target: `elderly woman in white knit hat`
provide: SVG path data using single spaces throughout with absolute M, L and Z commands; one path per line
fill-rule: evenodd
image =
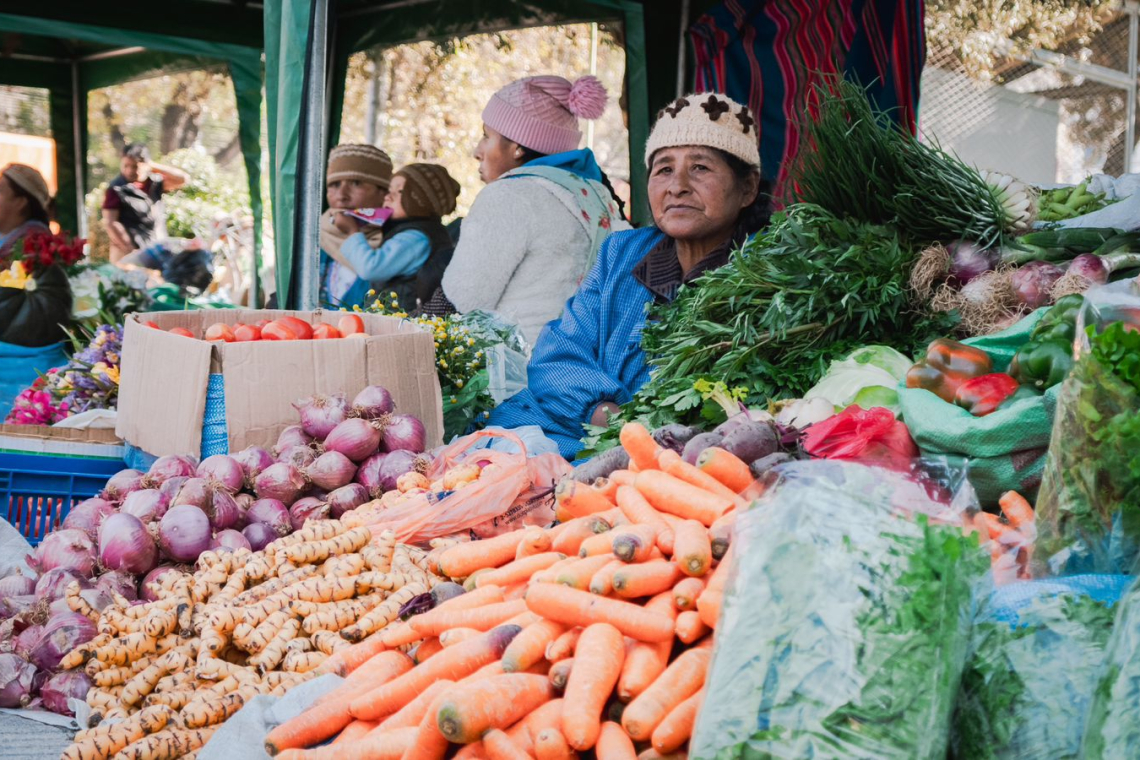
M 484 134 L 475 151 L 482 179 L 489 184 L 476 199 L 462 226 L 460 238 L 435 297 L 423 310 L 430 314 L 484 310 L 496 311 L 517 323 L 531 345 L 544 325 L 556 316 L 588 271 L 609 232 L 628 228 L 606 177 L 589 149 L 577 149 L 582 137 L 578 118 L 597 119 L 603 114 L 608 96 L 597 78 L 586 76 L 573 83 L 558 76 L 538 76 L 515 81 L 494 94 L 483 112 Z
M 23 164 L 10 163 L 0 173 L 0 259 L 8 258 L 15 243 L 29 233 L 37 231 L 48 231 L 53 202 L 46 181 L 37 169 Z
M 681 285 L 727 263 L 731 252 L 768 222 L 768 198 L 760 181 L 757 125 L 749 109 L 720 94 L 700 94 L 679 99 L 660 113 L 647 145 L 648 189 L 655 227 L 614 234 L 605 243 L 591 271 L 558 320 L 551 322 L 541 335 L 528 368 L 529 387 L 493 411 L 490 423 L 505 427 L 539 425 L 569 459 L 579 451 L 584 423 L 605 424 L 608 414 L 630 399 L 650 376 L 639 342 L 649 303 L 674 299 Z

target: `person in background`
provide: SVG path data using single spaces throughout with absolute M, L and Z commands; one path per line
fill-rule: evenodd
M 454 246 L 441 218 L 454 212 L 461 187 L 442 166 L 422 163 L 405 166 L 393 176 L 383 204 L 393 215 L 382 225 L 383 241 L 375 248 L 364 234 L 355 231 L 341 243 L 340 252 L 359 279 L 367 281 L 386 306 L 392 306 L 388 295 L 395 293 L 399 311 L 411 312 L 431 297 L 439 286 L 445 269 L 452 256 Z M 360 230 L 365 223 L 342 214 L 346 226 Z
M 40 172 L 33 167 L 17 163 L 9 163 L 0 173 L 0 261 L 6 262 L 12 253 L 15 243 L 31 232 L 48 232 L 50 220 L 54 205 L 46 182 Z
M 567 302 L 561 317 L 550 323 L 539 338 L 528 367 L 528 387 L 492 411 L 489 424 L 509 428 L 535 424 L 555 441 L 564 457 L 571 458 L 580 450 L 584 424 L 605 425 L 618 404 L 627 403 L 650 375 L 640 340 L 649 304 L 674 300 L 681 286 L 727 263 L 731 252 L 768 223 L 769 198 L 760 180 L 757 125 L 749 109 L 717 93 L 682 97 L 661 112 L 647 144 L 648 195 L 655 226 L 611 235 L 578 292 Z
M 366 304 L 371 286 L 368 279 L 358 273 L 343 250 L 345 244 L 364 255 L 380 247 L 385 236 L 381 225 L 362 224 L 356 219 L 341 212 L 356 209 L 376 209 L 383 206 L 392 180 L 393 163 L 387 153 L 371 145 L 361 144 L 343 144 L 332 149 L 329 155 L 326 179 L 326 198 L 329 208 L 322 214 L 319 227 L 320 239 L 320 301 L 326 308 L 347 309 Z
M 617 202 L 591 150 L 577 148 L 582 138 L 578 118 L 597 119 L 604 113 L 607 91 L 596 78 L 587 76 L 573 83 L 558 76 L 539 76 L 514 81 L 495 94 L 483 111 L 484 134 L 475 151 L 486 187 L 480 192 L 462 225 L 462 231 L 439 290 L 423 311 L 433 315 L 480 310 L 496 311 L 517 323 L 531 345 L 545 324 L 558 315 L 561 303 L 576 289 L 592 263 L 603 240 L 613 230 L 628 229 Z
M 177 168 L 152 162 L 145 145 L 134 143 L 124 147 L 120 163 L 120 174 L 109 185 L 102 206 L 102 220 L 111 242 L 111 262 L 116 263 L 134 251 L 151 247 L 167 238 L 160 205 L 163 194 L 183 187 L 189 180 L 189 176 Z

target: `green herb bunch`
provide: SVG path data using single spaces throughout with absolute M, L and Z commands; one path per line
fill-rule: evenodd
M 1134 583 L 1123 598 L 1112 635 L 1106 648 L 1105 667 L 1093 696 L 1083 737 L 1080 758 L 1129 758 L 1140 757 L 1140 587 Z

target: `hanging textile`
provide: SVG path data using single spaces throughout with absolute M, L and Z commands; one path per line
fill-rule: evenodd
M 841 74 L 868 87 L 875 104 L 890 111 L 898 122 L 913 133 L 915 129 L 920 77 L 925 59 L 924 0 L 722 0 L 690 28 L 695 61 L 697 92 L 717 91 L 746 104 L 758 115 L 763 178 L 776 183 L 777 198 L 799 141 L 797 118 L 815 107 L 815 86 L 823 76 Z

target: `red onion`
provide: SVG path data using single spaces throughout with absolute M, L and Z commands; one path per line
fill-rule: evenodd
M 118 472 L 109 479 L 103 491 L 103 499 L 114 502 L 119 502 L 130 493 L 143 487 L 144 475 L 137 470 L 129 469 Z
M 1060 268 L 1050 263 L 1042 261 L 1032 261 L 1013 271 L 1010 275 L 1010 281 L 1020 303 L 1033 309 L 1046 305 L 1050 302 L 1050 292 L 1055 282 L 1064 274 Z
M 326 519 L 330 512 L 328 505 L 315 498 L 309 497 L 298 500 L 289 510 L 293 531 L 300 530 L 308 519 Z
M 129 601 L 133 601 L 137 599 L 136 581 L 133 575 L 127 572 L 117 570 L 104 573 L 96 579 L 96 588 L 111 594 L 116 594 L 120 595 Z
M 121 513 L 108 517 L 101 526 L 99 540 L 99 561 L 106 570 L 119 570 L 135 574 L 144 574 L 154 567 L 157 559 L 157 551 L 154 540 L 140 520 L 132 515 Z
M 330 508 L 331 518 L 338 519 L 345 513 L 369 501 L 370 497 L 368 489 L 357 483 L 352 483 L 335 490 L 327 496 L 327 502 Z
M 216 530 L 224 530 L 236 527 L 241 518 L 241 511 L 234 497 L 221 486 L 215 488 L 211 508 L 206 511 L 212 527 Z
M 1069 265 L 1067 272 L 1071 274 L 1076 274 L 1084 277 L 1097 285 L 1102 285 L 1108 282 L 1111 271 L 1102 258 L 1094 254 L 1089 253 L 1076 256 Z
M 296 500 L 306 485 L 304 478 L 298 469 L 290 464 L 280 462 L 270 466 L 255 478 L 255 492 L 259 499 L 271 498 L 279 501 L 286 505 L 290 505 Z
M 50 678 L 40 691 L 44 707 L 48 710 L 63 715 L 71 716 L 75 713 L 68 707 L 68 699 L 85 700 L 88 691 L 92 686 L 92 682 L 89 676 L 81 670 L 73 670 L 58 673 Z
M 350 418 L 336 426 L 323 443 L 326 451 L 337 451 L 343 454 L 351 460 L 358 463 L 363 461 L 377 452 L 381 439 L 381 433 L 376 423 L 371 422 L 356 418 Z
M 26 595 L 11 595 L 13 596 L 0 595 L 0 620 L 7 620 L 28 611 L 37 602 L 36 597 L 32 594 Z M 4 643 L 4 639 L 0 635 L 0 648 Z
M 289 464 L 299 469 L 303 469 L 316 460 L 317 454 L 311 446 L 292 446 L 285 450 L 278 456 L 277 461 L 283 463 Z
M 247 540 L 252 551 L 260 551 L 271 542 L 279 537 L 278 533 L 268 525 L 264 523 L 255 522 L 249 524 L 242 530 L 242 534 Z
M 389 454 L 385 453 L 377 453 L 363 462 L 358 469 L 355 478 L 355 482 L 365 488 L 371 498 L 379 498 L 383 493 L 383 489 L 380 485 L 380 467 Z
M 36 667 L 17 654 L 11 653 L 0 654 L 0 708 L 24 708 L 31 702 L 32 683 L 36 672 Z
M 171 507 L 186 504 L 206 510 L 211 504 L 213 492 L 208 480 L 196 477 L 188 479 L 184 482 L 177 495 L 171 503 Z
M 61 529 L 52 532 L 47 535 L 28 559 L 29 566 L 41 573 L 58 568 L 74 570 L 78 575 L 89 576 L 95 565 L 95 544 L 85 531 L 77 529 Z
M 157 488 L 172 477 L 191 477 L 195 475 L 197 463 L 191 457 L 170 455 L 158 458 L 151 466 L 145 476 L 149 487 Z
M 165 554 L 176 561 L 187 562 L 194 562 L 203 551 L 207 550 L 211 537 L 211 530 L 209 518 L 203 510 L 188 504 L 171 508 L 162 519 L 159 526 L 159 543 Z
M 72 508 L 64 519 L 61 527 L 65 529 L 78 529 L 86 533 L 93 541 L 97 539 L 99 526 L 106 517 L 116 511 L 114 505 L 103 499 L 95 497 L 82 502 Z
M 1000 260 L 1000 252 L 996 250 L 983 248 L 974 242 L 958 240 L 948 244 L 947 249 L 951 256 L 949 275 L 950 282 L 959 286 L 964 285 L 984 273 L 993 270 Z
M 235 551 L 240 548 L 251 549 L 251 545 L 249 541 L 241 532 L 231 529 L 227 529 L 217 532 L 209 544 L 209 549 L 214 550 Z
M 305 434 L 319 440 L 325 439 L 334 428 L 347 417 L 348 407 L 343 394 L 328 396 L 319 394 L 292 404 L 299 413 L 302 429 Z
M 269 527 L 279 536 L 285 536 L 292 532 L 290 516 L 288 509 L 280 500 L 269 498 L 256 500 L 250 507 L 247 513 L 247 518 L 250 524 L 263 524 Z
M 274 448 L 274 453 L 281 452 L 290 447 L 298 445 L 308 445 L 312 443 L 313 439 L 305 433 L 300 425 L 288 426 L 281 432 Z
M 34 593 L 36 581 L 29 577 L 17 573 L 0 579 L 0 598 L 10 596 L 21 596 Z
M 417 464 L 418 458 L 416 454 L 406 450 L 397 450 L 388 454 L 379 465 L 377 473 L 379 487 L 385 491 L 396 490 L 399 477 L 413 470 Z
M 169 507 L 169 499 L 156 489 L 147 489 L 133 492 L 124 499 L 119 511 L 136 517 L 146 525 L 161 519 Z
M 53 671 L 58 668 L 60 660 L 70 651 L 94 638 L 98 633 L 95 624 L 82 614 L 68 611 L 51 615 L 44 627 L 39 640 L 33 647 L 29 660 L 42 670 Z
M 343 454 L 337 451 L 327 451 L 316 459 L 304 472 L 314 485 L 331 491 L 351 483 L 357 469 L 356 465 Z
M 381 386 L 373 385 L 364 388 L 354 399 L 352 403 L 352 411 L 358 416 L 365 419 L 377 419 L 384 415 L 394 413 L 395 405 L 389 391 Z
M 159 566 L 148 572 L 139 584 L 139 590 L 137 598 L 144 602 L 149 602 L 156 601 L 160 595 L 158 585 L 162 577 L 170 573 L 181 575 L 185 574 L 176 567 L 168 566 Z
M 191 478 L 183 476 L 178 476 L 166 480 L 159 488 L 160 491 L 168 500 L 172 505 L 183 485 Z
M 43 574 L 36 583 L 34 592 L 38 601 L 46 600 L 50 602 L 64 597 L 66 591 L 72 582 L 79 582 L 81 589 L 87 589 L 91 587 L 91 582 L 86 578 L 66 569 L 58 568 Z
M 33 624 L 27 626 L 15 639 L 13 651 L 17 654 L 25 659 L 29 659 L 32 651 L 42 634 L 44 626 L 40 624 Z
M 218 483 L 232 494 L 240 490 L 244 482 L 244 472 L 240 464 L 234 459 L 226 455 L 214 455 L 204 460 L 199 466 L 196 473 L 199 478 L 204 478 L 213 483 Z
M 421 421 L 409 415 L 391 415 L 384 425 L 382 434 L 384 450 L 391 452 L 403 450 L 421 454 L 425 449 L 426 431 Z
M 238 453 L 233 455 L 233 459 L 241 466 L 247 484 L 251 484 L 258 474 L 275 462 L 273 455 L 265 449 L 257 446 L 251 446 Z

